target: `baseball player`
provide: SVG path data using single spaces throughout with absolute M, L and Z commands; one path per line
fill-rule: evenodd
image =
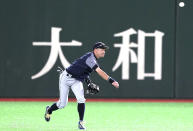
M 105 73 L 99 66 L 97 62 L 98 59 L 104 57 L 106 49 L 110 48 L 101 42 L 96 42 L 93 47 L 93 51 L 87 53 L 78 59 L 77 59 L 67 68 L 63 71 L 62 72 L 59 77 L 59 90 L 60 96 L 58 101 L 52 105 L 46 107 L 45 118 L 46 122 L 50 121 L 50 118 L 53 111 L 63 108 L 67 105 L 68 101 L 68 97 L 69 91 L 71 88 L 77 100 L 78 106 L 79 119 L 78 126 L 79 129 L 86 129 L 83 122 L 85 107 L 85 100 L 84 93 L 83 82 L 86 82 L 88 86 L 88 93 L 94 94 L 98 92 L 99 92 L 99 88 L 96 84 L 92 83 L 89 77 L 89 76 L 92 71 L 96 71 L 100 77 L 101 76 L 104 79 L 110 82 L 114 87 L 119 88 L 119 83 Z

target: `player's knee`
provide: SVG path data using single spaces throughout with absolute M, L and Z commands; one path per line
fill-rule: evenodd
M 84 98 L 79 98 L 78 100 L 77 98 L 77 103 L 85 103 L 86 99 Z
M 60 109 L 64 108 L 66 105 L 65 104 L 61 104 L 57 107 Z
M 57 105 L 58 108 L 60 109 L 64 108 L 67 104 L 67 103 L 58 102 Z

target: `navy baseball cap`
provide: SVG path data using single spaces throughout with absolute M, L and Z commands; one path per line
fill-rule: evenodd
M 107 47 L 103 42 L 96 42 L 94 46 L 93 45 L 93 50 L 98 48 L 105 49 L 109 49 L 108 45 Z

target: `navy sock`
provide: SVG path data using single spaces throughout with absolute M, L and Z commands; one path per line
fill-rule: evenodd
M 85 109 L 85 103 L 78 103 L 78 109 L 79 117 L 80 121 L 83 121 Z
M 56 104 L 55 102 L 48 110 L 48 113 L 51 114 L 52 114 L 52 112 L 59 109 Z

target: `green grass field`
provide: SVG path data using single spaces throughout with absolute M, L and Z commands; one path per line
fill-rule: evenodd
M 86 126 L 88 131 L 193 131 L 193 103 L 130 103 L 96 102 L 86 102 L 86 109 L 85 116 Z M 44 114 L 46 105 L 51 105 L 53 102 L 0 102 L 0 131 L 74 131 L 78 130 L 77 127 L 78 120 L 77 105 L 75 102 L 69 102 L 67 106 L 63 109 L 53 112 L 50 123 L 44 120 Z

